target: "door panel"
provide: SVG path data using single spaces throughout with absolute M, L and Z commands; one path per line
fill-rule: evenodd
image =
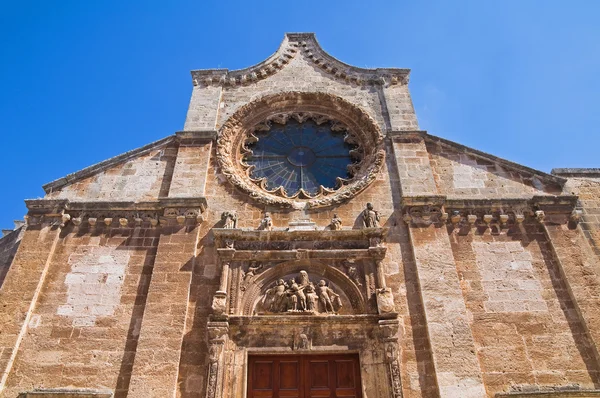
M 306 398 L 362 398 L 360 378 L 360 367 L 357 353 L 347 355 L 291 355 L 269 356 L 249 356 L 248 398 L 263 397 L 274 398 L 283 397 Z

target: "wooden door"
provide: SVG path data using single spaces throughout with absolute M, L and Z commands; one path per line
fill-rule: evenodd
M 249 356 L 248 398 L 262 397 L 275 398 L 283 397 L 306 398 L 361 398 L 360 369 L 357 353 L 347 355 L 291 355 L 269 356 Z

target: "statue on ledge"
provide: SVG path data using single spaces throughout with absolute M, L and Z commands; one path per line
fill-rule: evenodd
M 273 224 L 271 216 L 269 212 L 265 212 L 264 215 L 263 219 L 262 219 L 258 228 L 260 230 L 271 231 L 273 226 Z
M 363 228 L 374 228 L 379 227 L 380 216 L 376 210 L 374 210 L 372 203 L 367 203 L 365 210 L 363 210 L 362 214 Z
M 224 211 L 221 216 L 221 220 L 223 223 L 223 228 L 228 229 L 235 229 L 237 226 L 237 214 L 233 211 Z
M 341 218 L 338 217 L 337 213 L 334 213 L 334 215 L 330 223 L 330 229 L 333 230 L 341 230 L 342 225 L 342 221 Z

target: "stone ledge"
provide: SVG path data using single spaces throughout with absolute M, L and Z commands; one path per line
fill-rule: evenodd
M 216 130 L 188 130 L 184 131 L 180 131 L 176 132 L 176 137 L 179 142 L 183 144 L 193 144 L 197 141 L 203 143 L 207 141 L 211 141 L 216 139 L 218 134 Z
M 494 398 L 589 398 L 600 397 L 600 390 L 575 391 L 571 390 L 572 391 L 557 391 L 535 392 L 521 392 L 501 393 L 497 393 Z
M 20 393 L 17 398 L 112 398 L 114 394 L 110 391 L 79 389 L 40 389 L 32 391 Z
M 551 170 L 551 174 L 562 177 L 581 177 L 596 178 L 600 178 L 600 168 L 555 168 Z

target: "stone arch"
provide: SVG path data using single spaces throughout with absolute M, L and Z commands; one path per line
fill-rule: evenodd
M 315 278 L 323 279 L 334 284 L 337 289 L 337 293 L 342 294 L 347 300 L 351 307 L 351 313 L 356 314 L 365 313 L 366 301 L 363 294 L 356 284 L 349 279 L 343 272 L 333 267 L 314 260 L 294 260 L 281 263 L 268 269 L 255 278 L 251 286 L 243 293 L 239 310 L 243 316 L 253 315 L 256 305 L 263 293 L 279 279 L 287 275 L 298 273 L 303 270 Z
M 237 110 L 224 124 L 219 133 L 217 143 L 217 161 L 223 173 L 231 183 L 254 199 L 264 204 L 282 207 L 307 208 L 326 207 L 341 203 L 353 197 L 362 191 L 374 180 L 384 164 L 385 154 L 383 147 L 383 136 L 376 122 L 364 110 L 342 98 L 328 93 L 318 92 L 298 92 L 294 91 L 268 95 L 255 100 Z M 254 183 L 246 174 L 242 165 L 242 148 L 245 141 L 260 125 L 279 115 L 285 115 L 291 113 L 298 114 L 302 113 L 334 120 L 345 128 L 360 147 L 363 154 L 362 159 L 357 165 L 353 178 L 345 185 L 335 191 L 304 200 L 288 198 L 266 191 Z

